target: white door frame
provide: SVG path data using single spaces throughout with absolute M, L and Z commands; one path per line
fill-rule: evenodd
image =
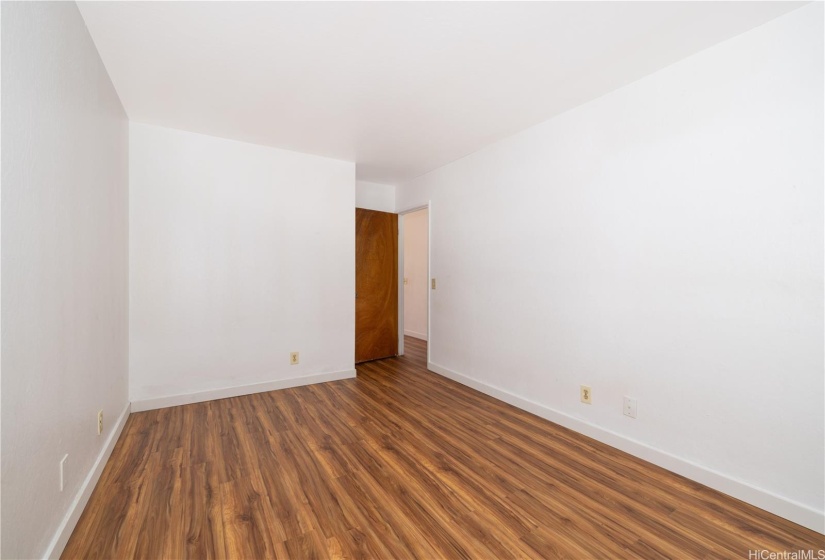
M 397 212 L 399 216 L 398 255 L 398 295 L 398 355 L 404 355 L 404 248 L 404 223 L 403 216 L 418 211 L 428 209 L 428 244 L 427 269 L 428 281 L 431 276 L 432 221 L 432 206 L 430 200 L 427 204 L 417 206 Z M 427 289 L 427 360 L 429 364 L 430 351 L 432 336 L 430 327 L 431 315 L 431 290 Z

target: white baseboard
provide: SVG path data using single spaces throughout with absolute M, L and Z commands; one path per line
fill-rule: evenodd
M 136 412 L 196 403 L 263 392 L 290 388 L 319 383 L 347 379 L 356 377 L 356 369 L 316 374 L 299 377 L 216 389 L 137 400 L 132 401 L 132 411 Z
M 409 336 L 426 341 L 428 340 L 427 334 L 425 333 L 421 333 L 413 331 L 405 330 L 404 331 L 405 336 Z
M 825 534 L 825 512 L 817 511 L 807 506 L 774 494 L 723 474 L 649 446 L 648 445 L 545 406 L 497 387 L 479 381 L 429 361 L 427 365 L 429 370 L 550 421 L 573 430 L 666 469 L 815 531 Z
M 63 551 L 98 481 L 130 414 L 130 404 L 127 402 L 116 423 L 91 469 L 82 484 L 44 554 L 44 558 L 59 558 Z

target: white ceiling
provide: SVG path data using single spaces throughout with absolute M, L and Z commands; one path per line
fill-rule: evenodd
M 771 2 L 295 2 L 79 2 L 79 7 L 126 110 L 132 120 L 358 162 L 357 179 L 394 184 L 418 176 L 527 127 L 612 90 L 707 47 L 799 7 L 801 3 Z

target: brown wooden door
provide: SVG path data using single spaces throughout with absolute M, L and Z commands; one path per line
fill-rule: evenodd
M 398 355 L 398 216 L 394 214 L 356 208 L 356 322 L 355 363 Z

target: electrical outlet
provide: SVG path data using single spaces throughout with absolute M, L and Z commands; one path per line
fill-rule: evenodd
M 64 489 L 64 483 L 65 479 L 68 454 L 65 454 L 59 463 L 59 486 L 61 493 Z
M 592 394 L 591 388 L 589 386 L 581 385 L 580 392 L 580 396 L 581 402 L 587 404 L 591 404 Z
M 99 410 L 97 416 L 97 435 L 101 435 L 103 431 L 103 410 Z
M 436 289 L 436 280 L 437 279 L 433 278 L 431 280 L 431 289 L 434 290 Z
M 291 365 L 295 365 L 299 364 L 299 352 L 291 352 L 290 355 L 290 363 Z
M 637 414 L 637 399 L 625 396 L 623 403 L 623 414 L 631 418 L 636 418 Z

